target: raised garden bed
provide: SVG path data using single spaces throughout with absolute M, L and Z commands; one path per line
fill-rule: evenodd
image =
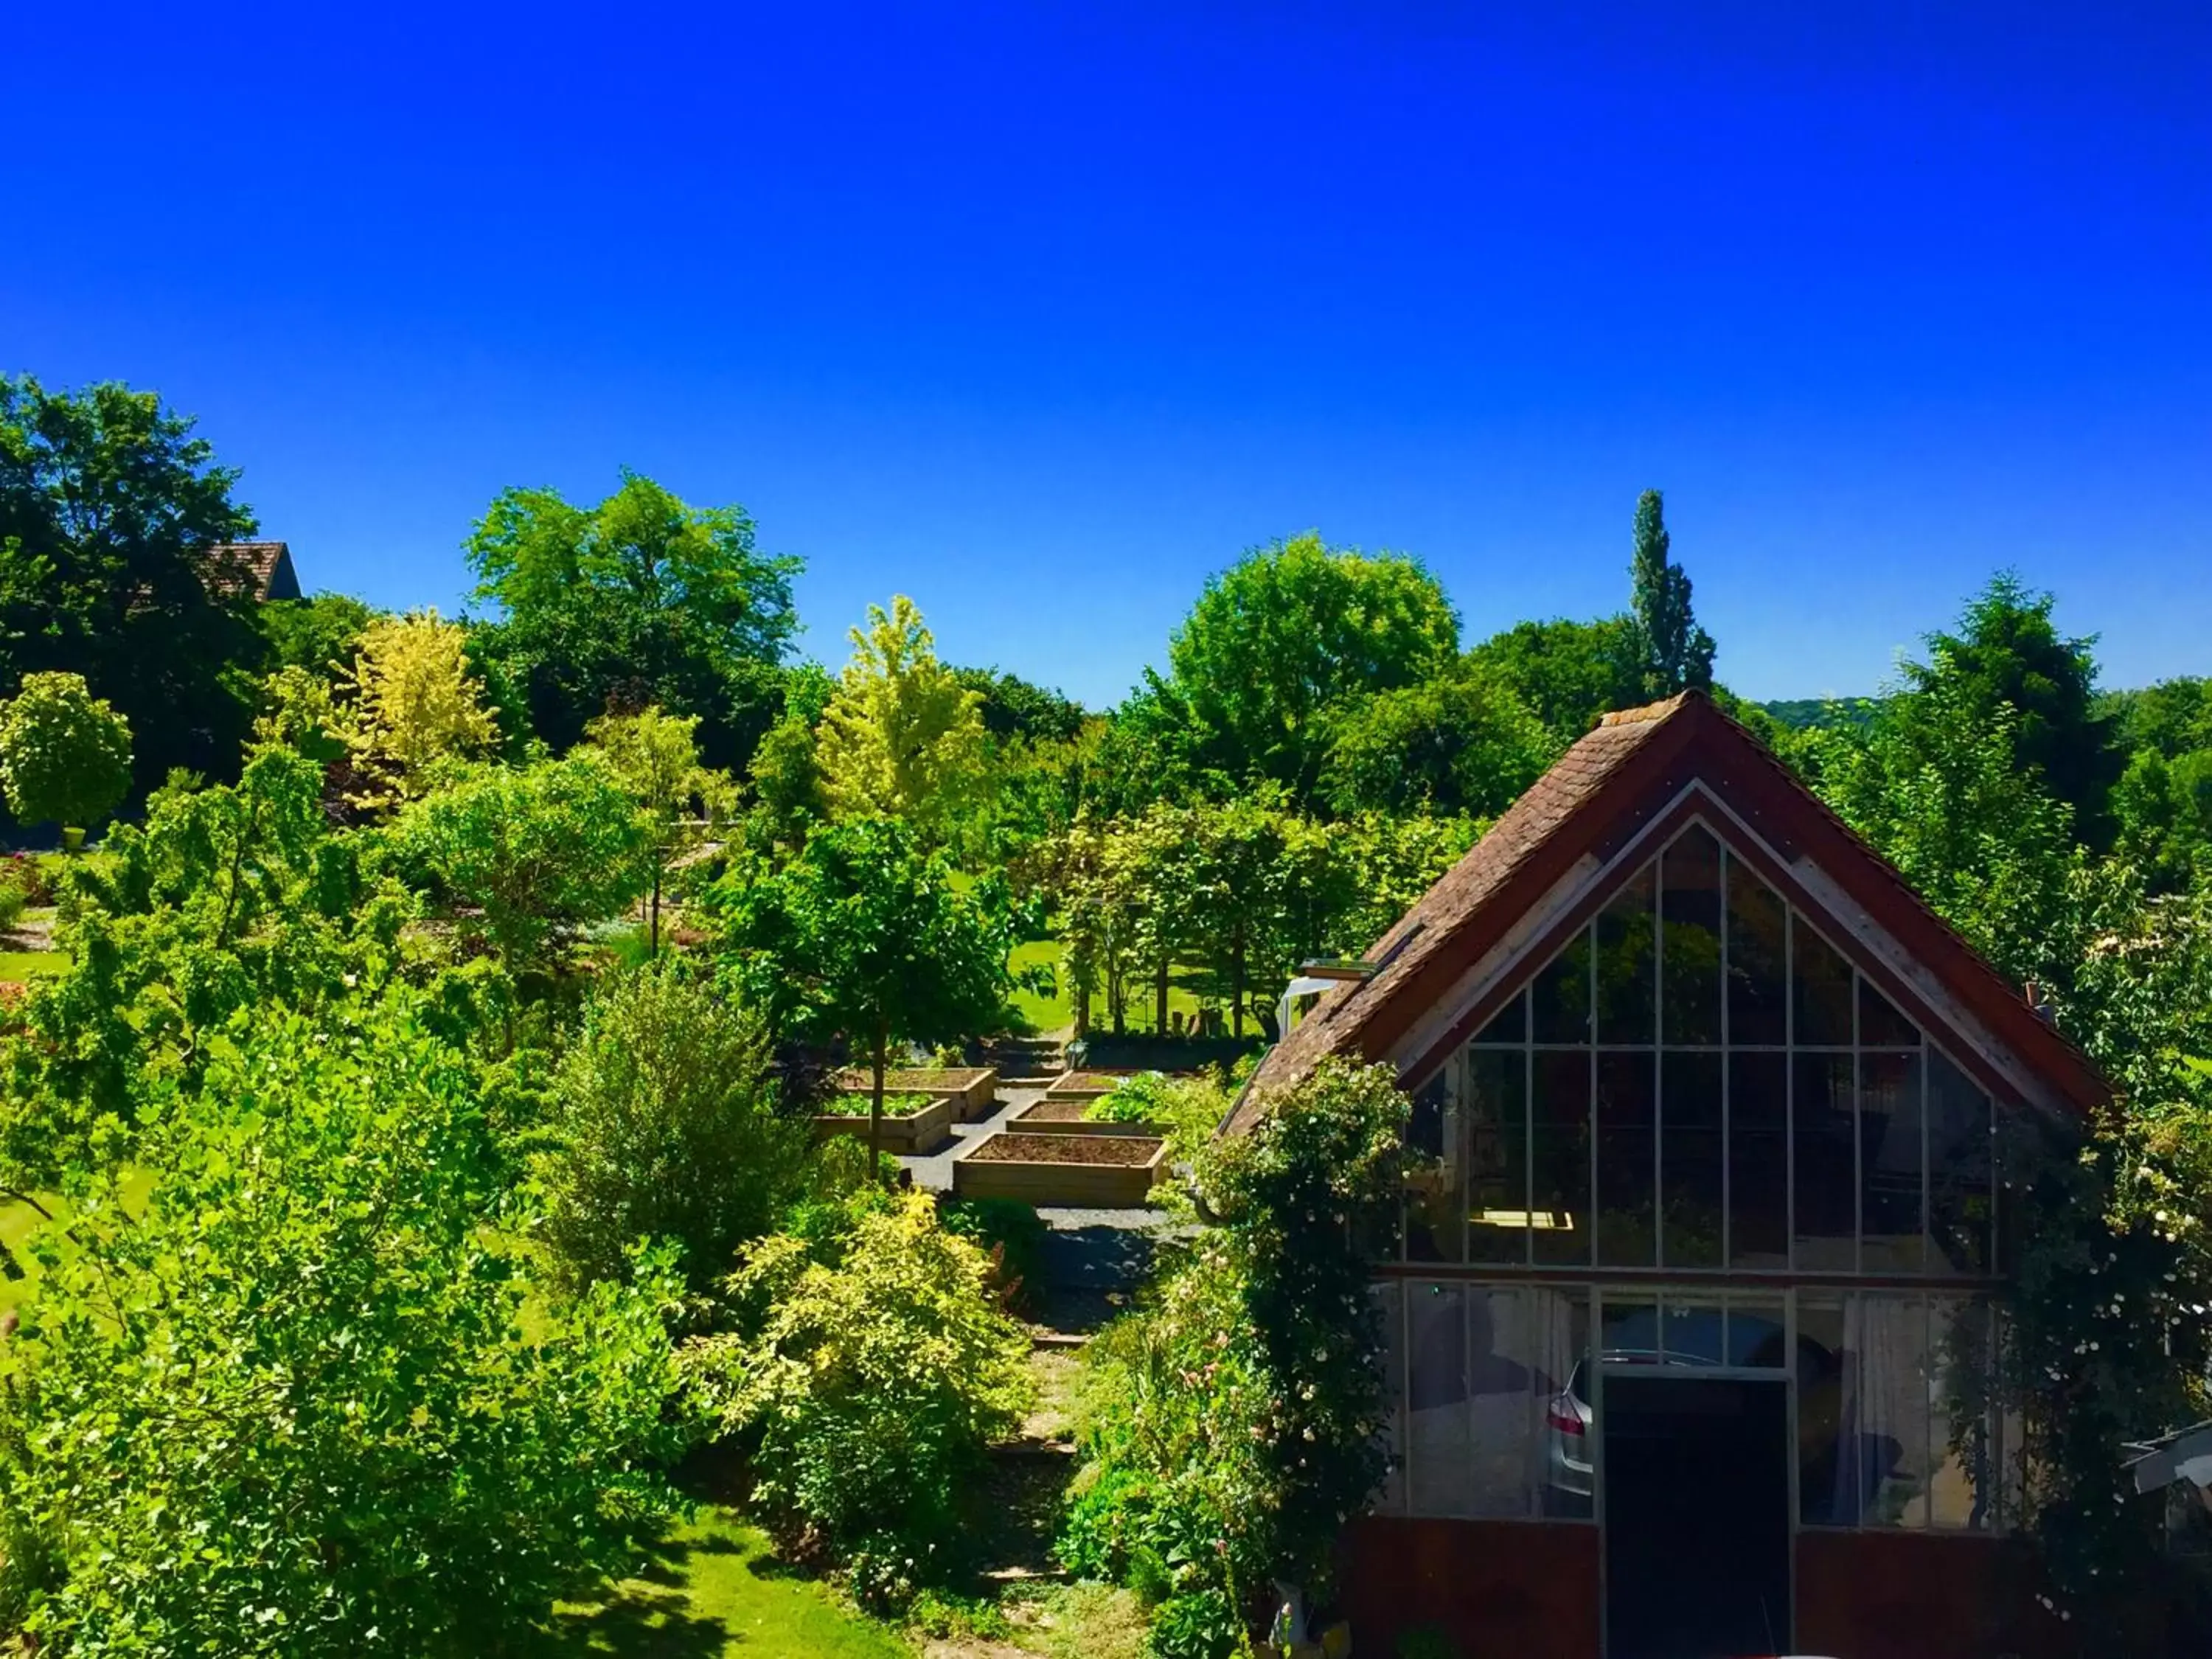
M 887 1152 L 912 1154 L 927 1151 L 948 1137 L 955 1120 L 956 1101 L 952 1097 L 934 1098 L 909 1110 L 893 1115 L 887 1087 L 886 1112 L 882 1121 L 881 1146 Z M 870 1125 L 868 1097 L 848 1093 L 841 1098 L 840 1106 L 857 1106 L 857 1109 L 817 1115 L 811 1119 L 817 1135 L 847 1134 L 866 1139 Z
M 1048 1097 L 1014 1114 L 1007 1121 L 1007 1130 L 1116 1137 L 1162 1138 L 1165 1132 L 1160 1126 L 1136 1121 L 1094 1121 L 1084 1116 L 1097 1097 Z
M 994 1104 L 998 1073 L 995 1068 L 981 1067 L 956 1069 L 904 1068 L 885 1072 L 885 1091 L 924 1094 L 955 1101 L 956 1121 L 969 1121 L 988 1115 Z M 866 1091 L 872 1086 L 872 1073 L 864 1070 L 848 1069 L 836 1073 L 836 1086 L 846 1091 Z
M 1109 1094 L 1126 1080 L 1126 1074 L 1087 1071 L 1064 1073 L 1048 1087 L 1046 1098 L 1056 1100 L 1064 1099 L 1091 1100 Z
M 1010 1198 L 1036 1205 L 1085 1207 L 1135 1207 L 1145 1204 L 1152 1187 L 1163 1176 L 1166 1144 L 1158 1137 L 1068 1133 L 1063 1123 L 1050 1132 L 1000 1131 L 953 1164 L 955 1194 L 964 1198 Z

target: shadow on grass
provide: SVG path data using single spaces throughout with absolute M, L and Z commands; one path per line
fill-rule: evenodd
M 712 1537 L 703 1540 L 671 1539 L 658 1544 L 636 1577 L 612 1588 L 605 1600 L 593 1607 L 556 1613 L 540 1650 L 545 1659 L 581 1659 L 582 1656 L 621 1655 L 626 1659 L 721 1659 L 735 1638 L 720 1617 L 699 1617 L 690 1608 L 690 1559 L 697 1554 L 743 1553 L 731 1541 Z

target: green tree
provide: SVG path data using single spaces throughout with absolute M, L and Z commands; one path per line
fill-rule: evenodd
M 76 392 L 50 392 L 31 377 L 0 377 L 0 691 L 32 672 L 73 672 L 125 717 L 135 737 L 137 787 L 149 790 L 179 767 L 213 777 L 234 773 L 251 714 L 235 671 L 257 669 L 261 651 L 242 586 L 226 580 L 210 550 L 253 534 L 253 514 L 232 497 L 239 474 L 216 464 L 211 447 L 155 395 L 105 382 Z
M 1086 716 L 1083 707 L 1056 691 L 1042 688 L 1004 670 L 991 668 L 957 668 L 951 671 L 957 684 L 979 696 L 978 713 L 992 738 L 1071 742 L 1081 732 Z
M 755 805 L 753 820 L 763 844 L 788 850 L 801 847 L 811 825 L 828 820 L 830 810 L 823 789 L 815 731 L 802 717 L 788 714 L 769 730 L 753 752 L 749 772 Z
M 142 1204 L 103 1181 L 34 1243 L 45 1273 L 0 1353 L 0 1511 L 10 1544 L 0 1589 L 41 1650 L 79 1655 L 346 1653 L 471 1656 L 507 1650 L 561 1598 L 634 1567 L 644 1540 L 677 1507 L 659 1471 L 680 1448 L 683 1428 L 666 1410 L 677 1378 L 658 1309 L 676 1285 L 655 1266 L 633 1288 L 604 1284 L 573 1310 L 532 1300 L 526 1258 L 500 1245 L 487 1225 L 501 1190 L 469 1068 L 399 1011 L 322 1025 L 257 1008 L 219 1036 L 205 1087 L 173 1103 L 148 1155 L 155 1188 Z
M 268 601 L 256 607 L 253 619 L 267 647 L 266 665 L 272 671 L 296 667 L 325 678 L 334 678 L 356 656 L 362 637 L 373 623 L 384 619 L 384 615 L 351 595 L 325 592 L 300 599 Z
M 732 1269 L 738 1247 L 771 1231 L 798 1188 L 809 1139 L 804 1121 L 778 1115 L 765 1027 L 758 1018 L 665 962 L 621 973 L 600 987 L 587 1006 L 581 1032 L 560 1064 L 553 1092 L 553 1147 L 538 1160 L 546 1198 L 544 1235 L 566 1279 L 574 1285 L 630 1276 L 636 1241 L 647 1235 L 680 1246 L 682 1270 L 694 1291 L 702 1291 Z
M 1432 678 L 1447 665 L 1457 649 L 1458 620 L 1436 580 L 1411 557 L 1331 549 L 1310 533 L 1260 549 L 1211 580 L 1169 643 L 1173 683 L 1206 746 L 1209 763 L 1237 777 L 1258 775 L 1282 783 L 1301 804 L 1313 798 L 1328 751 L 1328 715 L 1341 703 Z
M 2114 787 L 2112 800 L 2117 830 L 2116 854 L 2140 866 L 2156 890 L 2173 893 L 2212 878 L 2212 748 L 2185 753 L 2170 761 L 2154 747 L 2146 747 L 2138 750 Z
M 1670 539 L 1663 521 L 1662 493 L 1646 489 L 1639 497 L 1635 513 L 1632 576 L 1631 620 L 1642 662 L 1645 693 L 1654 698 L 1669 696 L 1686 688 L 1711 689 L 1715 643 L 1709 634 L 1696 623 L 1692 607 L 1692 582 L 1684 568 L 1670 559 Z
M 479 766 L 403 809 L 392 829 L 392 845 L 404 866 L 445 894 L 459 931 L 487 940 L 512 974 L 555 967 L 559 946 L 584 925 L 617 917 L 641 892 L 652 826 L 604 758 L 587 750 L 520 769 Z
M 755 524 L 741 507 L 694 508 L 652 481 L 627 471 L 617 493 L 592 507 L 574 506 L 551 489 L 509 489 L 493 502 L 466 544 L 478 599 L 500 607 L 500 619 L 485 626 L 486 653 L 501 662 L 526 705 L 532 728 L 558 753 L 582 740 L 592 719 L 652 706 L 701 720 L 696 738 L 706 763 L 720 770 L 741 769 L 763 731 L 778 716 L 786 688 L 779 664 L 798 628 L 790 586 L 801 562 L 757 551 Z
M 889 612 L 872 605 L 866 628 L 850 630 L 854 653 L 823 714 L 816 746 L 823 790 L 833 814 L 839 817 L 887 816 L 902 818 L 926 835 L 942 839 L 951 836 L 957 815 L 988 795 L 990 775 L 979 693 L 968 690 L 935 655 L 933 641 L 912 599 L 899 594 Z
M 1954 631 L 1929 636 L 1929 661 L 1905 665 L 1905 684 L 1917 690 L 1948 683 L 1968 710 L 1989 716 L 2002 706 L 2014 712 L 2018 757 L 2073 813 L 2076 832 L 2094 848 L 2109 848 L 2112 832 L 2109 794 L 2128 758 L 2113 747 L 2114 721 L 2098 705 L 2094 639 L 2064 639 L 2056 630 L 2052 594 L 2029 591 L 2009 572 L 1997 575 L 1965 606 Z
M 1431 812 L 1495 817 L 1544 773 L 1558 751 L 1550 734 L 1497 672 L 1463 659 L 1450 673 L 1414 686 L 1386 691 L 1346 707 L 1334 721 L 1321 792 L 1331 808 L 1339 814 Z
M 123 799 L 131 781 L 131 732 L 128 723 L 106 700 L 90 696 L 82 676 L 61 672 L 25 675 L 16 696 L 0 705 L 0 779 L 10 811 L 24 823 L 50 822 L 71 827 L 76 834 L 103 819 Z
M 726 817 L 735 791 L 731 779 L 702 767 L 694 739 L 698 717 L 669 715 L 654 708 L 633 714 L 602 716 L 587 728 L 592 744 L 605 757 L 618 781 L 651 819 L 653 831 L 648 845 L 650 953 L 659 954 L 663 890 L 676 860 L 702 844 L 714 822 Z
M 1563 750 L 1589 731 L 1603 714 L 1638 706 L 1647 700 L 1640 635 L 1629 617 L 1615 617 L 1589 623 L 1563 620 L 1521 623 L 1477 646 L 1468 655 L 1474 667 L 1495 672 L 1523 702 L 1549 731 L 1555 748 Z
M 963 888 L 948 859 L 926 848 L 902 821 L 878 817 L 833 825 L 811 835 L 798 857 L 773 874 L 757 865 L 735 870 L 720 882 L 712 897 L 721 915 L 727 972 L 753 1006 L 774 1011 L 785 1030 L 817 1041 L 843 1036 L 872 1068 L 869 1152 L 879 1152 L 884 1079 L 895 1043 L 933 1045 L 981 1034 L 1002 1019 L 1012 982 L 1007 959 L 1014 941 L 1011 907 L 995 876 Z

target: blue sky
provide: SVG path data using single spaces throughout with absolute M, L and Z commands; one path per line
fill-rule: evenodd
M 2058 591 L 2067 625 L 2101 635 L 2108 684 L 2212 668 L 2212 9 L 2194 6 L 1226 4 L 420 8 L 35 7 L 10 19 L 11 248 L 0 263 L 0 365 L 62 384 L 125 378 L 194 413 L 307 582 L 398 605 L 460 600 L 459 540 L 500 487 L 528 483 L 594 498 L 629 465 L 702 502 L 743 501 L 769 549 L 802 555 L 805 649 L 836 662 L 865 603 L 910 591 L 955 659 L 995 662 L 1103 705 L 1153 661 L 1206 576 L 1255 543 L 1316 526 L 1333 542 L 1416 552 L 1438 573 L 1475 638 L 1520 617 L 1619 609 L 1636 492 L 1656 484 L 1729 683 L 1762 698 L 1863 690 L 1998 566 Z

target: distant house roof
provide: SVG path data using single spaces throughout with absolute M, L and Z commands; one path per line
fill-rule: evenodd
M 296 599 L 302 596 L 287 543 L 281 540 L 213 544 L 206 550 L 202 568 L 203 579 L 212 591 L 226 596 L 245 595 L 258 602 Z
M 1329 1054 L 1371 1060 L 1396 1057 L 1408 1082 L 1434 1066 L 1437 1043 L 1420 1036 L 1474 969 L 1528 934 L 1527 920 L 1581 872 L 1594 872 L 1695 787 L 1786 861 L 1776 874 L 1817 882 L 1821 896 L 1802 901 L 1820 908 L 1833 899 L 1854 906 L 1919 969 L 1918 977 L 2063 1103 L 2085 1114 L 2109 1099 L 2109 1090 L 2090 1063 L 1908 885 L 1897 871 L 1840 819 L 1759 740 L 1696 690 L 1664 702 L 1606 716 L 1519 799 L 1365 954 L 1372 972 L 1322 996 L 1310 1014 L 1268 1053 L 1224 1128 L 1238 1133 L 1259 1119 L 1267 1093 L 1297 1082 Z

